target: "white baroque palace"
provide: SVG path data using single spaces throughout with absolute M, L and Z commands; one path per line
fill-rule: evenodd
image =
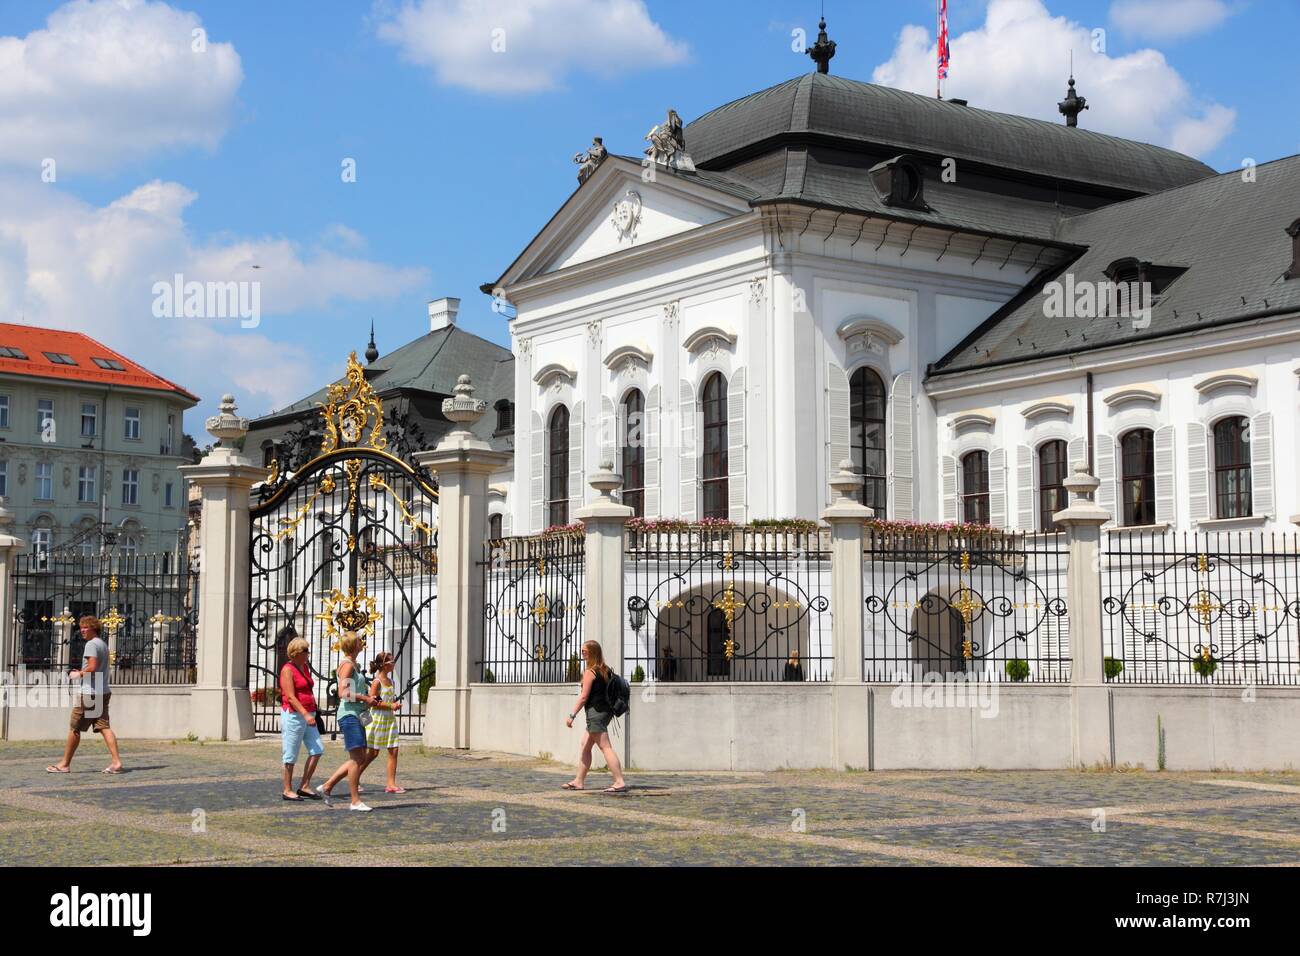
M 518 309 L 512 325 L 518 429 L 511 510 L 516 533 L 567 523 L 593 494 L 585 478 L 607 459 L 624 475 L 624 501 L 646 517 L 816 518 L 830 499 L 828 480 L 845 458 L 867 477 L 862 498 L 882 518 L 903 521 L 956 521 L 1035 531 L 1048 528 L 1067 497 L 1062 483 L 1076 462 L 1088 461 L 1102 483 L 1097 498 L 1119 525 L 1190 530 L 1283 527 L 1298 511 L 1294 436 L 1300 425 L 1300 157 L 1219 175 L 1190 156 L 1082 129 L 988 111 L 814 72 L 725 105 L 678 130 L 677 153 L 588 158 L 579 187 L 498 280 L 482 287 Z M 1136 291 L 1132 302 L 1107 296 L 1107 283 Z

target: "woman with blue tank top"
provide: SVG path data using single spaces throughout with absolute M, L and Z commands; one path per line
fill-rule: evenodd
M 360 772 L 366 764 L 367 748 L 365 725 L 369 723 L 371 707 L 377 703 L 377 699 L 369 695 L 367 681 L 355 658 L 364 646 L 364 640 L 355 632 L 345 632 L 339 643 L 344 659 L 336 672 L 341 702 L 337 712 L 338 724 L 349 758 L 317 791 L 328 805 L 332 805 L 332 788 L 346 776 L 350 792 L 350 811 L 368 812 L 372 809 L 359 799 Z

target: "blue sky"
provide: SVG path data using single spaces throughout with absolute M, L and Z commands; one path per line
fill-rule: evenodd
M 480 50 L 450 29 L 462 0 L 419 0 L 418 6 L 318 0 L 175 0 L 170 9 L 193 17 L 238 68 L 202 81 L 148 69 L 82 76 L 62 95 L 26 117 L 5 89 L 4 39 L 0 39 L 0 144 L 7 125 L 25 132 L 22 148 L 0 149 L 0 199 L 19 197 L 24 216 L 0 214 L 0 320 L 82 328 L 204 396 L 198 414 L 211 414 L 221 391 L 233 390 L 249 415 L 295 398 L 335 374 L 349 349 L 363 350 L 372 318 L 383 351 L 426 331 L 425 301 L 444 295 L 460 296 L 465 328 L 508 345 L 505 325 L 477 286 L 496 278 L 577 185 L 571 156 L 600 134 L 613 152 L 637 153 L 646 130 L 672 105 L 685 119 L 808 70 L 812 63 L 790 49 L 794 27 L 815 34 L 818 2 L 646 0 L 643 19 L 602 19 L 597 3 L 539 0 L 481 4 L 470 37 L 533 6 L 535 20 L 507 27 L 505 53 Z M 1014 33 L 992 24 L 988 2 L 949 0 L 955 59 L 946 92 L 985 107 L 1051 116 L 1064 89 L 1073 29 L 1105 29 L 1105 62 L 1074 51 L 1080 91 L 1093 102 L 1082 124 L 1190 149 L 1220 171 L 1300 152 L 1294 97 L 1294 38 L 1300 31 L 1300 3 L 1287 0 L 997 0 L 999 16 L 1022 20 Z M 925 84 L 932 61 L 900 35 L 910 24 L 934 32 L 934 0 L 826 1 L 826 16 L 838 49 L 831 71 L 858 79 Z M 261 327 L 243 331 L 233 322 L 200 335 L 185 325 L 202 319 L 155 319 L 149 312 L 149 284 L 181 262 L 219 278 L 253 276 L 239 256 L 265 263 L 258 271 L 269 285 L 278 262 L 293 276 L 290 291 L 265 291 Z M 26 43 L 64 3 L 7 0 L 0 7 L 0 38 Z M 74 11 L 89 43 L 151 42 L 147 28 L 116 39 L 85 10 Z M 155 99 L 112 96 L 113 84 L 156 83 Z M 39 181 L 39 161 L 64 156 L 56 184 Z M 133 195 L 130 230 L 104 212 Z M 179 111 L 157 130 L 145 116 L 165 104 Z M 126 0 L 125 25 L 154 5 Z M 356 160 L 357 182 L 343 183 L 340 163 Z M 142 201 L 139 189 L 155 182 L 161 201 Z M 168 253 L 178 242 L 191 248 L 182 260 Z M 533 55 L 543 38 L 557 56 Z M 136 222 L 135 206 L 158 221 Z M 80 141 L 66 127 L 85 125 Z

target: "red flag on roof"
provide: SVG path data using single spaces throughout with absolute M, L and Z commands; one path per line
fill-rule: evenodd
M 940 0 L 938 38 L 938 79 L 941 81 L 948 78 L 950 56 L 947 15 L 947 0 Z

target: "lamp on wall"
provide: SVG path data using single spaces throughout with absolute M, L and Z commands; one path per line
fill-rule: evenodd
M 629 621 L 634 632 L 639 635 L 640 630 L 646 625 L 647 607 L 644 600 L 638 597 L 630 598 L 628 603 L 629 617 Z

